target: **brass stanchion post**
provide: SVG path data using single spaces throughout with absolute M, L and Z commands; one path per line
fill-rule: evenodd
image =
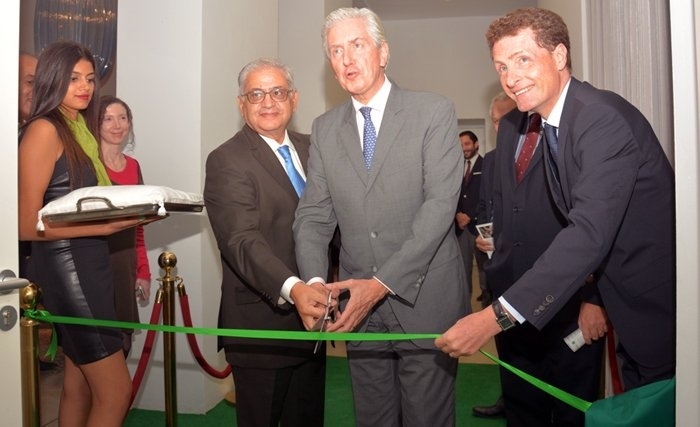
M 176 355 L 175 334 L 170 332 L 164 332 L 164 374 L 166 426 L 171 427 L 177 427 L 177 404 Z M 165 270 L 165 274 L 161 280 L 164 295 L 163 314 L 163 325 L 175 326 L 175 289 L 174 285 L 176 278 L 172 275 L 172 271 L 176 265 L 177 261 L 176 255 L 168 251 L 161 253 L 158 259 L 158 263 L 161 268 Z
M 40 400 L 38 350 L 39 352 L 38 335 L 39 322 L 35 320 L 27 318 L 23 316 L 20 321 L 21 372 L 22 388 L 22 414 L 24 427 L 38 427 L 40 424 Z M 20 307 L 24 310 L 34 310 L 38 301 L 39 290 L 34 284 L 30 284 L 21 289 L 19 294 L 20 302 Z

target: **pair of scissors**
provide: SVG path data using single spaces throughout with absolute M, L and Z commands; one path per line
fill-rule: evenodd
M 332 292 L 329 291 L 326 304 L 326 308 L 324 316 L 320 317 L 314 325 L 311 330 L 312 331 L 324 332 L 328 322 L 332 319 L 332 308 L 331 304 L 332 298 Z M 314 348 L 314 354 L 316 354 L 323 340 L 318 340 Z

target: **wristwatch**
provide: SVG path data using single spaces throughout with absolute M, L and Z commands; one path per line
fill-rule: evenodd
M 496 321 L 502 330 L 505 331 L 517 325 L 516 323 L 511 319 L 503 308 L 501 304 L 497 299 L 492 303 L 492 307 L 495 313 L 496 317 Z

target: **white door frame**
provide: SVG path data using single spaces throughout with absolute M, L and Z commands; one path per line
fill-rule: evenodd
M 0 102 L 0 158 L 2 162 L 0 169 L 1 194 L 3 205 L 0 209 L 0 270 L 8 269 L 18 274 L 17 215 L 17 125 L 18 115 L 17 100 L 16 96 L 3 96 Z M 2 374 L 2 387 L 0 387 L 0 412 L 3 425 L 22 426 L 22 419 L 19 326 L 18 321 L 10 331 L 0 331 L 0 370 Z M 19 5 L 19 0 L 2 0 L 0 4 L 0 57 L 4 58 L 3 64 L 0 68 L 0 94 L 18 94 Z M 17 290 L 9 294 L 0 295 L 0 308 L 12 306 L 16 309 L 19 301 Z

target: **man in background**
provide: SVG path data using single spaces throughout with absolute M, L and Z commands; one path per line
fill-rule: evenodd
M 480 189 L 479 205 L 477 213 L 477 217 L 480 224 L 493 222 L 493 188 L 495 168 L 494 164 L 495 160 L 496 148 L 485 154 L 482 167 L 482 175 Z M 505 114 L 513 110 L 516 106 L 515 102 L 502 91 L 492 98 L 489 109 L 490 117 L 493 128 L 496 135 L 498 134 L 500 120 Z M 473 414 L 480 417 L 498 417 L 505 416 L 503 396 L 501 395 L 493 405 L 483 406 L 474 406 L 472 409 Z M 480 301 L 483 309 L 492 303 L 492 296 L 490 288 L 486 286 L 486 296 Z M 477 248 L 477 252 L 484 252 Z
M 297 104 L 297 95 L 290 68 L 274 60 L 260 59 L 245 65 L 239 75 L 238 107 L 246 123 L 239 132 L 212 152 L 207 158 L 204 197 L 208 215 L 220 253 L 223 273 L 219 328 L 305 331 L 302 316 L 321 317 L 329 293 L 321 287 L 307 286 L 298 276 L 292 232 L 294 213 L 305 184 L 304 180 L 309 146 L 309 136 L 286 130 Z M 225 350 L 227 362 L 231 365 L 236 392 L 237 423 L 241 426 L 323 426 L 325 390 L 325 344 L 315 352 L 315 342 L 288 340 L 262 340 L 226 337 L 219 337 L 219 347 Z
M 480 187 L 482 175 L 482 164 L 483 158 L 478 154 L 479 148 L 478 138 L 471 130 L 466 130 L 459 133 L 460 144 L 464 155 L 464 171 L 459 199 L 455 219 L 455 228 L 462 255 L 469 291 L 473 292 L 472 276 L 474 261 L 476 260 L 479 277 L 479 285 L 481 292 L 476 300 L 481 301 L 487 297 L 486 284 L 486 277 L 483 273 L 483 264 L 486 258 L 485 253 L 475 250 L 475 240 L 477 233 L 476 227 L 477 219 L 477 211 L 479 203 Z
M 19 85 L 18 108 L 18 121 L 20 124 L 24 122 L 29 118 L 29 114 L 31 107 L 33 89 L 34 77 L 36 70 L 37 62 L 37 58 L 25 52 L 21 52 L 19 56 Z

